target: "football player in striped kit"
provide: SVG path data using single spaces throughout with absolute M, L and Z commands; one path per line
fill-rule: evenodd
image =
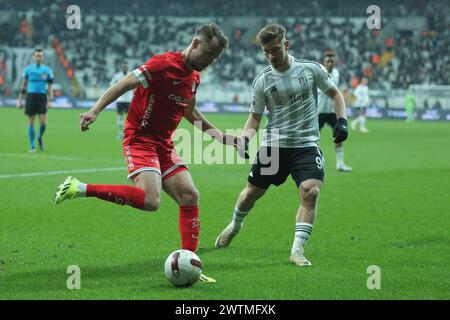
M 123 140 L 124 136 L 123 129 L 124 131 L 124 114 L 127 115 L 130 105 L 130 103 L 133 97 L 133 91 L 131 90 L 125 93 L 117 99 L 117 119 L 118 133 L 116 137 L 117 140 Z M 128 72 L 128 68 L 127 61 L 123 60 L 120 68 L 121 70 L 114 75 L 109 85 L 112 86 L 117 83 L 122 79 L 127 76 Z
M 322 90 L 331 98 L 338 118 L 334 131 L 335 143 L 340 143 L 346 140 L 348 133 L 345 104 L 343 97 L 325 68 L 320 64 L 312 61 L 296 59 L 288 53 L 289 42 L 286 38 L 286 29 L 280 24 L 271 24 L 266 26 L 258 33 L 257 38 L 263 52 L 270 65 L 257 76 L 252 85 L 252 101 L 249 117 L 246 123 L 243 134 L 238 141 L 238 145 L 245 150 L 248 142 L 255 134 L 260 125 L 265 109 L 268 111 L 268 120 L 266 124 L 264 138 L 248 177 L 247 184 L 240 194 L 234 209 L 232 222 L 221 232 L 214 245 L 219 248 L 228 246 L 241 229 L 243 221 L 258 199 L 262 197 L 271 185 L 280 186 L 290 174 L 296 183 L 301 204 L 296 214 L 295 236 L 289 260 L 299 266 L 311 266 L 310 262 L 305 258 L 304 249 L 312 231 L 316 216 L 317 203 L 324 176 L 323 157 L 319 147 L 319 136 L 317 90 Z
M 321 130 L 326 123 L 332 128 L 334 128 L 337 122 L 337 118 L 336 114 L 333 109 L 333 104 L 331 99 L 322 91 L 318 91 L 319 120 L 319 130 Z M 328 49 L 324 51 L 323 58 L 323 64 L 332 78 L 337 87 L 339 84 L 339 71 L 335 67 L 335 53 L 332 49 Z M 335 143 L 336 161 L 336 170 L 343 172 L 351 172 L 352 168 L 348 166 L 344 163 L 344 149 L 342 143 Z

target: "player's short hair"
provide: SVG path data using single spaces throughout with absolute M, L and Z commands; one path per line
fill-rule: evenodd
M 335 57 L 335 52 L 334 50 L 330 48 L 326 48 L 323 52 L 323 58 L 330 57 Z
M 286 34 L 286 28 L 280 24 L 279 24 L 273 23 L 275 24 L 269 24 L 264 27 L 258 32 L 257 36 L 257 40 L 259 44 L 264 44 L 269 42 L 275 39 L 280 42 L 285 38 Z
M 215 38 L 218 40 L 220 48 L 223 50 L 227 48 L 229 43 L 228 39 L 222 30 L 216 23 L 212 22 L 206 24 L 204 24 L 199 27 L 195 32 L 195 36 L 199 36 L 201 37 L 208 42 Z
M 33 53 L 33 54 L 39 52 L 43 53 L 43 50 L 40 48 L 35 48 L 34 52 Z

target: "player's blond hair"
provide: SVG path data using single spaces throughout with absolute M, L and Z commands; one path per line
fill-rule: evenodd
M 199 36 L 201 37 L 208 42 L 215 38 L 218 40 L 220 48 L 223 50 L 227 48 L 229 43 L 228 39 L 222 30 L 216 23 L 212 22 L 206 24 L 204 24 L 199 27 L 195 32 L 195 36 Z
M 286 34 L 286 28 L 280 24 L 279 24 L 273 23 L 275 24 L 269 24 L 264 27 L 258 32 L 257 36 L 257 40 L 259 44 L 264 44 L 269 42 L 275 39 L 280 42 L 285 38 Z

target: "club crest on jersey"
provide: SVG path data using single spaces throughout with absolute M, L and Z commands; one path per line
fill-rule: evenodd
M 299 79 L 300 84 L 304 86 L 306 86 L 308 83 L 307 78 L 305 76 L 301 76 Z
M 42 73 L 41 75 L 41 79 L 44 80 L 46 80 L 48 75 L 47 73 Z

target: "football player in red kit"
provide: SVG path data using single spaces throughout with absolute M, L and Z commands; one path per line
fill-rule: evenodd
M 107 185 L 85 184 L 72 177 L 68 177 L 58 188 L 55 197 L 55 204 L 78 197 L 94 197 L 121 205 L 128 205 L 141 210 L 155 211 L 159 208 L 162 189 L 179 204 L 179 226 L 181 237 L 181 248 L 196 252 L 200 232 L 199 209 L 199 193 L 186 166 L 176 153 L 172 138 L 179 123 L 183 117 L 224 144 L 234 145 L 235 136 L 226 135 L 214 127 L 195 106 L 195 97 L 200 81 L 200 72 L 217 60 L 228 45 L 228 40 L 221 29 L 214 22 L 199 26 L 189 46 L 183 52 L 167 52 L 153 57 L 146 63 L 108 89 L 88 112 L 81 114 L 80 125 L 82 131 L 87 131 L 103 109 L 127 91 L 136 89 L 131 103 L 124 130 L 123 152 L 128 164 L 128 177 L 136 186 L 122 185 Z M 206 282 L 214 282 L 214 280 L 204 276 L 202 280 Z

